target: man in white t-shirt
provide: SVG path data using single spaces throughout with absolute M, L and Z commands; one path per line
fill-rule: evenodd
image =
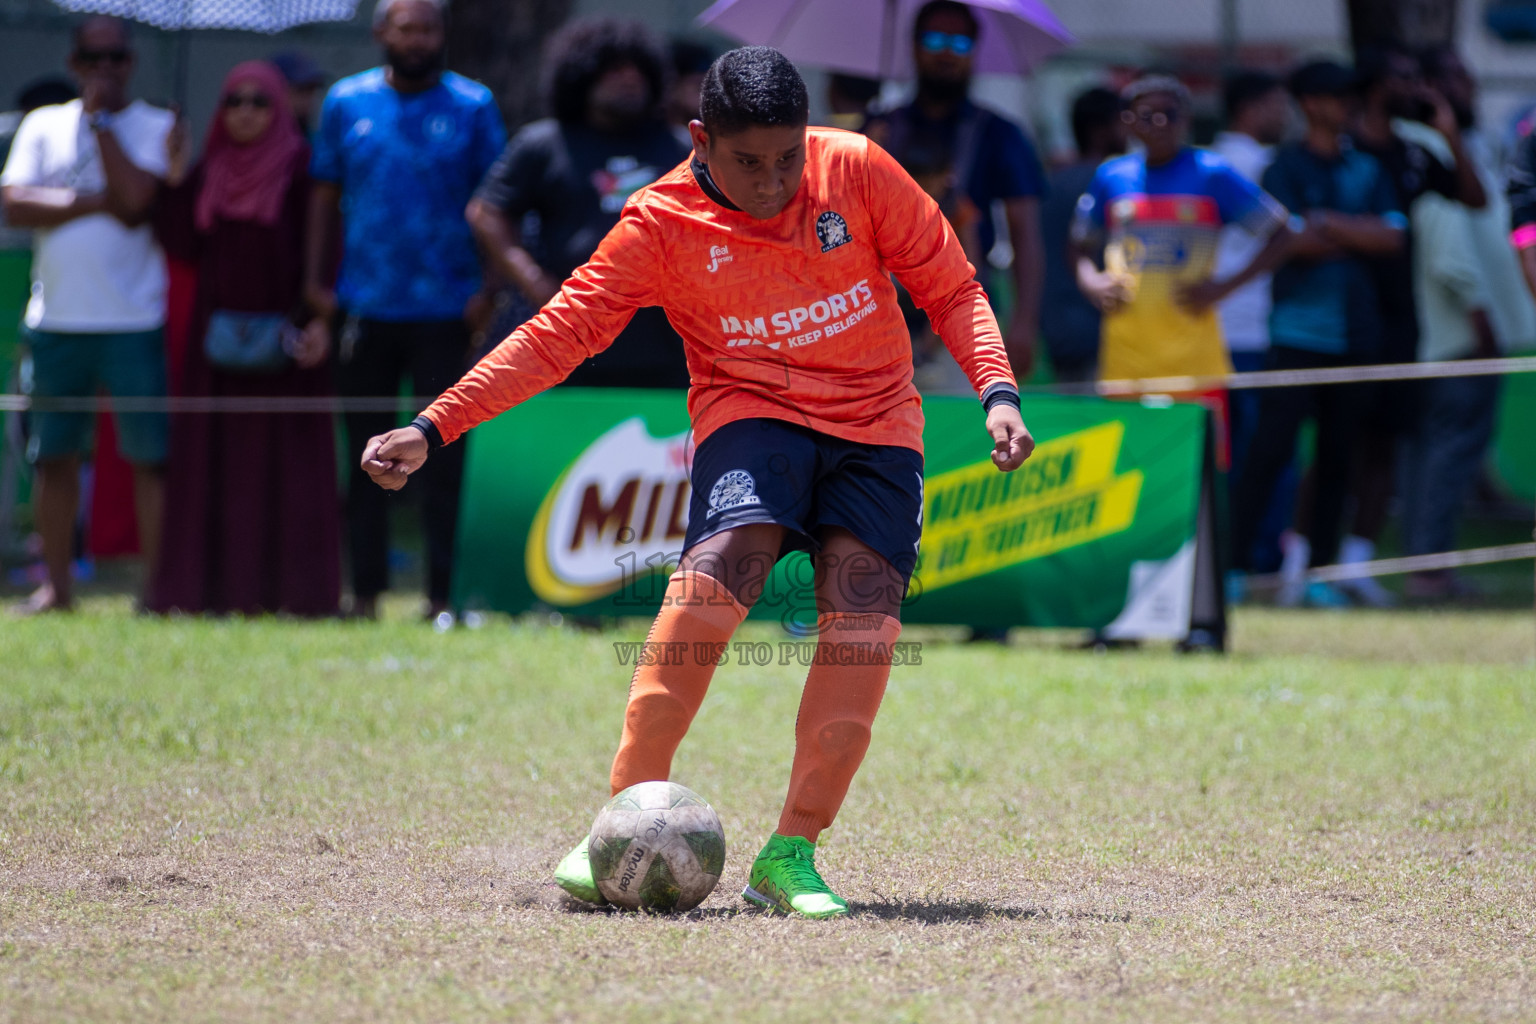
M 81 100 L 34 110 L 20 125 L 0 180 L 6 220 L 13 226 L 35 229 L 31 295 L 24 319 L 24 336 L 32 357 L 35 398 L 89 397 L 104 389 L 114 396 L 164 396 L 166 384 L 164 345 L 166 267 L 149 222 L 158 185 L 167 168 L 166 139 L 174 120 L 170 113 L 126 97 L 135 61 L 126 22 L 95 16 L 76 27 L 68 66 L 80 85 Z M 79 461 L 90 447 L 90 413 L 44 409 L 34 411 L 29 456 L 36 468 L 34 508 L 49 579 L 18 609 L 25 612 L 68 609 L 71 605 L 70 557 L 78 502 Z M 134 467 L 136 506 L 144 564 L 152 570 L 157 555 L 162 502 L 161 469 L 166 457 L 167 425 L 163 411 L 117 414 L 120 450 Z
M 1261 71 L 1244 71 L 1226 80 L 1223 94 L 1227 128 L 1217 134 L 1210 148 L 1247 179 L 1258 184 L 1274 157 L 1274 148 L 1283 139 L 1290 120 L 1290 100 L 1280 78 Z M 1271 305 L 1271 275 L 1264 274 L 1235 290 L 1217 308 L 1233 368 L 1239 373 L 1263 370 L 1269 347 L 1269 317 Z M 1289 513 L 1295 497 L 1296 472 L 1289 468 L 1278 483 L 1252 556 L 1253 564 L 1267 570 L 1277 566 L 1281 557 L 1281 533 L 1289 524 Z M 1237 480 L 1257 423 L 1258 390 L 1235 390 L 1230 392 L 1231 456 L 1230 480 Z M 1222 280 L 1244 268 L 1264 243 L 1236 225 L 1224 228 L 1218 243 L 1215 277 Z

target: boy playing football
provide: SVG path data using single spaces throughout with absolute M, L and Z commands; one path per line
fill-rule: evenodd
M 793 64 L 771 47 L 749 47 L 725 53 L 709 70 L 702 90 L 700 119 L 690 124 L 694 158 L 630 198 L 619 223 L 555 297 L 407 427 L 373 438 L 362 466 L 383 488 L 398 489 L 438 446 L 559 382 L 581 361 L 607 347 L 640 306 L 660 305 L 685 341 L 692 382 L 688 402 L 695 440 L 690 514 L 683 554 L 647 640 L 652 642 L 723 645 L 731 639 L 778 558 L 789 549 L 807 549 L 815 560 L 819 642 L 800 705 L 789 791 L 775 832 L 754 862 L 743 897 L 760 906 L 815 918 L 845 915 L 848 905 L 823 882 L 814 865 L 815 841 L 832 822 L 870 742 L 871 727 L 886 687 L 902 598 L 915 564 L 922 514 L 922 408 L 912 381 L 911 347 L 890 274 L 900 278 L 967 373 L 985 407 L 994 463 L 1004 472 L 1020 466 L 1033 449 L 996 321 L 971 265 L 938 207 L 887 154 L 858 134 L 808 127 L 807 91 Z M 668 779 L 674 754 L 704 697 L 714 663 L 638 665 L 610 781 L 613 794 L 640 782 Z M 557 867 L 556 880 L 576 898 L 600 903 L 583 840 Z

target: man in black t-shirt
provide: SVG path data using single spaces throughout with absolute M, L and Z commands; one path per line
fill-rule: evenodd
M 1373 156 L 1382 165 L 1396 189 L 1399 208 L 1406 215 L 1417 198 L 1432 191 L 1476 209 L 1486 205 L 1486 198 L 1472 161 L 1465 155 L 1459 125 L 1450 104 L 1421 80 L 1417 60 L 1399 50 L 1363 52 L 1357 65 L 1362 105 L 1352 136 L 1355 148 Z M 1381 360 L 1385 362 L 1412 362 L 1416 359 L 1417 325 L 1412 284 L 1413 266 L 1411 244 L 1392 258 L 1376 261 L 1376 280 L 1383 303 L 1384 336 Z M 1454 161 L 1448 166 L 1423 147 L 1393 130 L 1392 121 L 1401 118 L 1424 121 L 1443 134 L 1450 146 Z
M 668 81 L 666 52 L 646 27 L 636 22 L 604 18 L 573 22 L 553 40 L 546 57 L 546 87 L 554 116 L 528 125 L 516 134 L 486 176 L 465 214 L 491 264 L 514 286 L 531 311 L 541 308 L 573 270 L 586 262 L 618 219 L 627 197 L 674 168 L 690 151 L 671 131 L 660 113 Z M 572 372 L 567 385 L 684 388 L 690 383 L 681 342 L 658 307 L 641 309 L 611 347 Z

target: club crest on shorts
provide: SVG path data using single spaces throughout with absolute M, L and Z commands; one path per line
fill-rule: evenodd
M 840 214 L 834 211 L 826 211 L 819 215 L 816 224 L 816 233 L 822 244 L 822 252 L 824 253 L 848 243 L 852 240 L 846 222 Z
M 710 492 L 709 499 L 709 509 L 712 514 L 743 506 L 762 504 L 755 491 L 755 482 L 751 474 L 744 470 L 737 469 L 726 472 L 716 482 Z

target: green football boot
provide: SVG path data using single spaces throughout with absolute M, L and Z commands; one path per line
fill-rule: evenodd
M 608 901 L 601 893 L 594 880 L 589 857 L 589 836 L 583 838 L 579 844 L 561 860 L 555 870 L 555 882 L 570 895 L 577 900 L 599 906 L 607 905 Z
M 744 900 L 762 908 L 814 919 L 837 917 L 848 914 L 847 902 L 832 892 L 817 871 L 814 862 L 815 844 L 802 837 L 787 837 L 774 833 L 756 858 L 749 873 L 749 884 L 742 892 Z

